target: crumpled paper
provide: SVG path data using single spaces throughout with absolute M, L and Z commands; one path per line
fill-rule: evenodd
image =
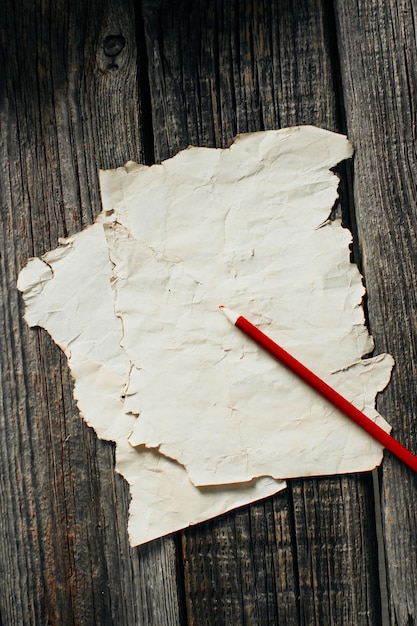
M 137 450 L 129 444 L 128 439 L 137 419 L 125 410 L 124 401 L 126 381 L 132 366 L 120 345 L 122 334 L 121 320 L 114 315 L 113 294 L 111 287 L 112 266 L 109 259 L 103 223 L 100 217 L 98 222 L 73 237 L 61 241 L 60 247 L 39 258 L 32 259 L 20 273 L 18 287 L 23 293 L 26 305 L 25 319 L 30 326 L 40 326 L 46 329 L 66 355 L 74 381 L 74 394 L 83 417 L 100 438 L 116 442 L 116 469 L 129 482 L 131 495 L 129 522 L 129 537 L 132 545 L 138 545 L 276 492 L 285 487 L 285 483 L 266 478 L 239 485 L 227 485 L 214 492 L 212 488 L 198 489 L 192 485 L 183 467 L 155 451 Z
M 104 212 L 95 225 L 68 240 L 41 259 L 32 259 L 20 275 L 18 287 L 24 292 L 28 324 L 44 326 L 67 355 L 75 383 L 75 393 L 81 412 L 100 437 L 116 441 L 117 468 L 130 483 L 132 496 L 129 530 L 132 544 L 140 543 L 277 491 L 285 484 L 272 478 L 353 472 L 371 469 L 381 462 L 382 447 L 232 326 L 218 310 L 219 303 L 238 310 L 387 430 L 389 426 L 375 410 L 375 395 L 387 385 L 393 362 L 388 354 L 364 360 L 374 347 L 365 325 L 361 302 L 364 292 L 360 274 L 349 258 L 350 233 L 328 217 L 337 196 L 338 179 L 329 169 L 353 152 L 345 137 L 310 126 L 240 135 L 229 149 L 188 148 L 162 164 L 149 167 L 130 163 L 115 171 L 100 172 Z

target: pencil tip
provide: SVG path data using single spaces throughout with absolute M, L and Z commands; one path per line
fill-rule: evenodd
M 220 305 L 219 308 L 229 320 L 232 324 L 235 324 L 237 319 L 240 316 L 233 311 L 223 305 Z

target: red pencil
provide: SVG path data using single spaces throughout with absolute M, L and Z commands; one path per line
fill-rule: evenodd
M 408 450 L 393 437 L 374 422 L 325 382 L 266 335 L 244 317 L 221 305 L 220 309 L 232 323 L 285 366 L 297 375 L 338 409 L 362 428 L 375 439 L 417 473 L 417 457 Z

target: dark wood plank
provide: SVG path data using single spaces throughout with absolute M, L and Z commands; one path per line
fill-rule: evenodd
M 332 11 L 329 3 L 320 0 L 224 2 L 220 0 L 171 2 L 150 0 L 144 3 L 144 19 L 147 42 L 156 160 L 171 156 L 188 145 L 227 146 L 236 133 L 306 123 L 342 130 L 342 117 L 338 94 L 337 54 Z M 183 538 L 188 615 L 190 624 L 339 624 L 343 623 L 380 624 L 380 610 L 372 483 L 369 476 L 293 481 L 291 488 L 268 504 L 257 504 L 185 532 Z M 278 517 L 281 522 L 274 527 L 272 521 Z
M 362 0 L 336 1 L 341 57 L 341 64 L 348 130 L 356 149 L 354 189 L 360 243 L 368 293 L 369 320 L 376 343 L 376 352 L 388 351 L 395 356 L 396 365 L 390 386 L 380 397 L 379 409 L 392 425 L 394 435 L 416 454 L 417 450 L 416 362 L 417 358 L 417 338 L 416 329 L 417 301 L 415 285 L 417 251 L 416 176 L 417 169 L 416 146 L 416 93 L 417 87 L 416 4 L 405 0 L 372 1 Z M 417 478 L 387 453 L 382 472 L 382 507 L 391 623 L 396 625 L 417 624 Z
M 1 319 L 0 326 L 1 390 L 0 440 L 0 623 L 12 626 L 48 624 L 154 624 L 170 626 L 179 623 L 180 602 L 177 591 L 176 549 L 172 537 L 138 551 L 129 549 L 127 534 L 128 489 L 125 482 L 114 473 L 114 445 L 100 441 L 83 422 L 72 399 L 72 384 L 64 358 L 45 332 L 29 330 L 22 318 L 22 304 L 16 289 L 17 273 L 30 256 L 38 255 L 56 246 L 58 237 L 72 234 L 91 222 L 101 209 L 96 169 L 119 166 L 129 159 L 142 160 L 134 6 L 129 0 L 77 1 L 6 0 L 0 8 L 0 55 L 2 70 L 0 78 L 0 183 L 1 187 L 0 240 Z
M 302 594 L 301 624 L 381 624 L 378 578 L 375 568 L 377 561 L 377 542 L 373 531 L 374 517 L 374 503 L 372 495 L 371 476 L 353 476 L 316 480 L 292 481 L 292 490 L 294 501 L 294 516 L 296 527 L 297 558 L 299 585 Z
M 205 626 L 225 624 L 298 624 L 298 586 L 297 573 L 294 569 L 294 541 L 293 526 L 286 493 L 274 497 L 210 521 L 196 528 L 191 528 L 183 533 L 183 546 L 185 566 L 185 579 L 189 624 Z

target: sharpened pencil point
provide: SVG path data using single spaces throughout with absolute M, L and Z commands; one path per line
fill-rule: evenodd
M 220 305 L 219 308 L 233 325 L 235 325 L 237 320 L 240 316 L 235 312 L 228 308 L 223 305 Z

